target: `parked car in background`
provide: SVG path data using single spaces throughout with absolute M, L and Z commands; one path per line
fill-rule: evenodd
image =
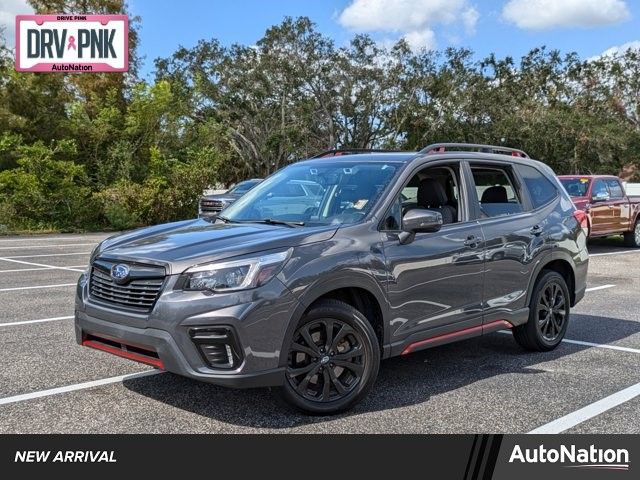
M 199 202 L 199 210 L 198 214 L 199 218 L 214 218 L 225 208 L 234 202 L 254 187 L 264 180 L 257 178 L 238 182 L 235 186 L 225 193 L 221 194 L 207 195 L 202 196 Z
M 602 175 L 580 175 L 568 176 L 559 176 L 560 181 L 578 209 L 585 211 L 588 215 L 589 227 L 589 237 L 599 237 L 619 234 L 623 234 L 625 245 L 636 248 L 640 248 L 640 196 L 630 196 L 626 194 L 623 184 L 618 177 Z
M 586 214 L 576 208 L 550 168 L 518 150 L 481 145 L 437 144 L 416 152 L 392 153 L 381 152 L 335 155 L 295 163 L 275 173 L 225 210 L 213 223 L 199 219 L 149 227 L 103 240 L 90 255 L 90 267 L 78 282 L 75 313 L 76 336 L 78 343 L 195 379 L 233 387 L 280 386 L 287 401 L 304 411 L 323 415 L 346 410 L 365 396 L 377 378 L 380 360 L 508 328 L 523 349 L 548 352 L 561 344 L 570 320 L 570 309 L 584 297 L 587 273 Z

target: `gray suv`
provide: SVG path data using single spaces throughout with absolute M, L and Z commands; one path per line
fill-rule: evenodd
M 560 344 L 568 325 L 570 309 L 584 296 L 588 262 L 586 243 L 587 218 L 577 210 L 549 167 L 528 158 L 524 152 L 500 147 L 438 143 L 419 152 L 357 153 L 301 161 L 278 171 L 223 211 L 214 221 L 196 219 L 141 229 L 104 240 L 92 254 L 88 271 L 79 278 L 74 324 L 78 343 L 195 379 L 231 387 L 279 386 L 287 401 L 308 413 L 327 414 L 345 410 L 361 400 L 373 385 L 382 359 L 509 328 L 517 342 L 527 350 L 548 351 Z M 299 195 L 299 185 L 306 186 L 304 198 Z

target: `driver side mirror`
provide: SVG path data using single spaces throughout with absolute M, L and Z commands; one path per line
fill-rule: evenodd
M 442 214 L 434 210 L 426 209 L 411 209 L 404 214 L 402 221 L 403 222 L 402 231 L 399 236 L 400 244 L 406 244 L 412 242 L 417 232 L 435 232 L 439 231 L 443 224 Z
M 598 193 L 592 196 L 592 201 L 597 202 L 607 201 L 611 198 L 610 197 L 609 193 L 605 192 L 598 192 Z

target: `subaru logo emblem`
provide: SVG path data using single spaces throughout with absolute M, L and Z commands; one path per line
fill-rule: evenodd
M 124 264 L 117 264 L 112 266 L 110 274 L 111 274 L 112 279 L 119 283 L 126 281 L 129 275 L 130 271 L 128 266 Z

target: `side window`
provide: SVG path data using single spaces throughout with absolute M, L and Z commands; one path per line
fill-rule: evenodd
M 472 172 L 477 194 L 480 204 L 480 210 L 484 218 L 516 214 L 523 211 L 522 203 L 511 179 L 510 168 L 497 166 L 485 166 L 471 165 Z
M 593 185 L 592 192 L 592 197 L 596 197 L 605 195 L 609 195 L 609 190 L 608 192 L 607 186 L 604 180 L 600 179 L 596 179 Z
M 389 210 L 382 226 L 383 230 L 390 231 L 396 231 L 401 230 L 402 218 L 407 211 L 417 208 L 434 210 L 440 212 L 443 218 L 443 224 L 459 223 L 462 219 L 459 187 L 460 183 L 460 175 L 459 164 L 452 164 L 425 168 L 417 172 L 405 185 Z
M 544 206 L 552 200 L 557 197 L 558 193 L 556 186 L 537 169 L 530 166 L 518 165 L 518 169 L 523 179 L 532 201 L 534 209 Z
M 624 197 L 624 193 L 621 186 L 620 185 L 619 181 L 615 179 L 608 179 L 606 182 L 609 188 L 611 199 L 620 199 Z
M 402 197 L 398 196 L 395 200 L 388 213 L 385 219 L 382 229 L 385 231 L 397 231 L 401 230 L 402 214 Z
M 416 185 L 408 185 L 403 188 L 401 195 L 403 202 L 417 202 L 417 194 L 418 190 L 417 181 L 420 180 L 416 177 L 414 177 Z

